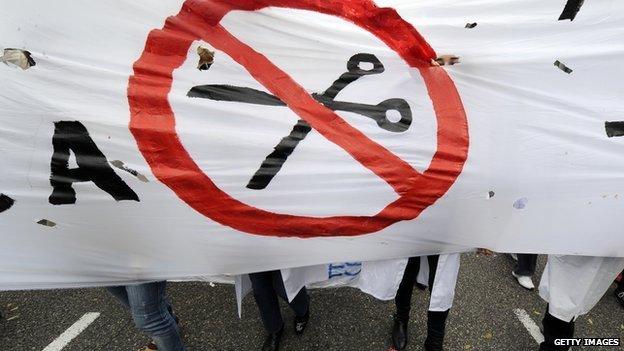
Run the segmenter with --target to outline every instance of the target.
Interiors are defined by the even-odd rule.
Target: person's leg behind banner
[[[409,259],[395,299],[396,311],[392,333],[392,340],[393,348],[397,350],[404,350],[408,342],[407,325],[408,325],[413,289],[418,280],[419,273],[423,273],[422,277],[428,282],[429,289],[431,294],[427,317],[427,335],[424,345],[425,351],[443,351],[446,321],[452,304],[459,268],[459,254],[452,254],[448,255],[435,255],[427,256],[426,261],[428,268],[421,266],[421,257],[414,257]],[[424,268],[425,272],[419,272]]]
[[[170,304],[166,296],[166,281],[156,282],[108,288],[107,290],[117,298],[118,298],[123,305],[130,309],[135,325],[141,330],[150,336],[158,350],[163,351],[185,351],[176,319],[172,313]]]
[[[443,348],[443,344],[445,333],[446,320],[449,313],[449,309],[442,311],[435,311],[431,310],[431,301],[427,316],[427,336],[425,342],[425,351],[441,351]],[[430,295],[433,295],[433,293],[438,265],[440,255],[433,255],[431,256],[427,256],[429,270],[428,283]]]
[[[264,351],[278,351],[284,328],[284,324],[280,309],[278,297],[273,284],[273,275],[276,271],[268,271],[249,274],[252,285],[254,297],[267,335],[264,341],[261,349]]]
[[[392,332],[392,343],[394,348],[399,351],[403,350],[406,348],[408,340],[408,333],[407,329],[411,307],[411,301],[414,285],[416,283],[417,277],[420,267],[420,257],[411,257],[408,261],[401,281],[395,297],[396,312],[394,316],[394,320]]]
[[[617,282],[617,287],[614,291],[614,295],[621,306],[624,308],[624,272],[623,270],[620,274],[620,279],[618,283]]]
[[[429,305],[427,323],[427,335],[424,346],[426,351],[442,351],[444,342],[446,322],[453,303],[460,262],[460,254],[428,255],[429,274],[428,281],[431,295]]]
[[[540,343],[539,351],[560,351],[569,350],[569,346],[556,345],[556,339],[569,339],[574,337],[575,322],[574,319],[568,320],[563,320],[550,314],[549,306],[547,305],[544,317],[542,321],[544,337],[544,342]]]
[[[569,346],[557,345],[556,339],[568,339],[574,337],[574,323],[576,318],[587,313],[593,308],[608,289],[617,275],[624,267],[624,258],[611,257],[565,256],[550,255],[540,283],[540,295],[548,304],[543,321],[544,336],[545,340],[540,345],[539,351],[564,351],[569,350]]]
[[[531,278],[535,271],[538,255],[536,254],[517,254],[517,264],[515,268],[512,272],[512,274],[516,279],[521,286],[529,290],[533,290],[535,287]]]
[[[444,342],[446,321],[449,315],[450,309],[443,311],[433,311],[429,310],[427,317],[427,336],[425,342],[425,351],[442,351]]]
[[[288,301],[288,298],[280,270],[273,275],[273,281],[274,287],[278,295],[287,302],[288,302],[295,315],[293,325],[295,334],[300,335],[305,331],[309,321],[310,299],[305,286],[301,289],[292,301]]]

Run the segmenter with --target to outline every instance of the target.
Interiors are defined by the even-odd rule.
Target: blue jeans
[[[184,351],[186,350],[182,342],[179,330],[175,319],[171,313],[169,303],[166,297],[166,281],[157,282],[134,285],[111,287],[106,289],[118,299],[125,307],[129,308],[136,326],[141,330],[149,335],[157,346],[159,351]]]

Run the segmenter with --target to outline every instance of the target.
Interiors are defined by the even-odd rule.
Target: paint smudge
[[[513,203],[513,207],[516,209],[524,209],[528,203],[528,198],[524,197],[518,199]]]

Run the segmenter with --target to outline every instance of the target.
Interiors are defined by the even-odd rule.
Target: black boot
[[[543,328],[545,341],[540,344],[539,351],[565,351],[569,350],[570,346],[559,346],[554,343],[555,339],[565,338],[566,339],[573,338],[574,334],[574,321],[566,322],[559,319],[549,314],[547,308],[545,316],[543,320]]]
[[[262,351],[278,351],[284,329],[282,325],[282,327],[278,332],[274,333],[269,333],[266,338],[264,342],[262,347]]]
[[[449,311],[449,310],[445,311],[428,311],[427,330],[427,335],[424,346],[426,351],[442,351],[445,333],[445,329],[446,321]]]
[[[308,324],[309,320],[309,310],[304,316],[298,317],[300,316],[295,316],[294,321],[294,330],[296,335],[302,335],[305,330]]]
[[[614,295],[621,306],[624,307],[624,271],[621,278],[621,279],[617,286],[617,287],[614,291]]]
[[[394,318],[394,322],[392,332],[392,341],[394,349],[398,351],[402,351],[406,348],[408,339],[408,333],[407,329],[409,318],[401,318],[395,315]]]
[[[620,290],[616,289],[614,292],[614,295],[621,306],[624,308],[624,289]]]

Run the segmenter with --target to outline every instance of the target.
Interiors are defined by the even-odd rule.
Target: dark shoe
[[[140,351],[151,351],[158,350],[157,345],[152,341],[150,341],[145,347],[139,350]]]
[[[278,351],[282,336],[284,328],[283,327],[277,332],[268,334],[264,342],[262,347],[262,351]]]
[[[394,349],[398,351],[401,351],[405,349],[407,345],[408,337],[407,327],[408,323],[408,319],[400,318],[396,316],[394,318],[394,323],[392,331],[392,341]]]
[[[444,335],[438,336],[440,335],[433,335],[430,333],[428,333],[427,337],[424,344],[424,349],[427,351],[442,351],[443,349],[443,345]]]
[[[296,316],[295,315],[294,322],[294,330],[296,335],[301,335],[305,330],[308,324],[309,320],[309,310],[305,315],[300,317]]]
[[[620,290],[621,289],[617,289],[614,291],[614,295],[621,306],[624,308],[624,289]]]

